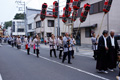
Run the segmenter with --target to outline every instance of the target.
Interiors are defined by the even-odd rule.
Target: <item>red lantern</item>
[[[86,3],[88,4],[85,4],[82,10],[80,18],[80,21],[83,22],[86,20],[88,13],[90,9],[90,4]]]
[[[72,14],[72,18],[71,19],[72,21],[76,21],[78,12],[79,11],[75,10],[74,11]]]
[[[64,11],[65,17],[69,17],[71,13],[71,9],[68,3],[64,9]]]
[[[108,13],[110,10],[112,3],[113,0],[105,0],[103,11],[106,13]]]
[[[53,3],[53,17],[56,18],[57,18],[58,14],[58,3],[59,2],[55,1]]]
[[[67,0],[66,3],[70,3],[71,0]]]
[[[62,20],[65,24],[67,21],[67,19],[63,13]]]
[[[72,11],[73,9],[73,0],[70,0],[69,6],[71,9]]]
[[[73,8],[74,10],[78,10],[80,8],[81,0],[74,0],[73,3]]]
[[[46,15],[46,10],[48,5],[46,4],[48,3],[43,3],[42,6],[42,10],[40,14],[40,17],[42,21],[45,19]]]

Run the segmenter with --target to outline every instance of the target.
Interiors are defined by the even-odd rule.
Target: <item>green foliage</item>
[[[14,19],[24,19],[24,14],[22,13],[17,13],[14,17]]]
[[[12,26],[12,21],[8,21],[4,23],[4,27],[5,26],[4,28],[8,29],[7,28]]]

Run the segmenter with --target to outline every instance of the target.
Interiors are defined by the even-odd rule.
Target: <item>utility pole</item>
[[[27,37],[27,26],[26,15],[25,10],[26,12],[26,6],[25,2],[19,1],[18,0],[14,2],[17,3],[19,5],[20,5],[24,7],[24,10],[23,9],[21,10],[22,7],[18,7],[19,11],[24,11],[24,19],[25,30],[25,34]]]
[[[109,27],[109,12],[107,15],[107,28],[108,32],[110,32]]]
[[[59,0],[58,1],[58,24],[57,31],[58,29],[57,34],[57,36],[60,36],[60,21],[59,10]]]

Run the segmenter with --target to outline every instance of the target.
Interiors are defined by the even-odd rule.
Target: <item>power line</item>
[[[26,2],[26,6],[28,4],[33,0],[30,0]]]

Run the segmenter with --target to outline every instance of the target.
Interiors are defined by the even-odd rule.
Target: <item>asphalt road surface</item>
[[[21,50],[15,49],[17,48],[13,48],[7,44],[0,47],[0,80],[116,80],[116,75],[118,75],[118,70],[117,68],[114,72],[110,72],[107,74],[101,73],[97,73],[96,68],[95,70],[96,65],[96,61],[91,57],[80,55],[75,55],[75,59],[73,59],[71,60],[72,64],[68,64],[66,60],[64,64],[63,65],[62,60],[59,59],[54,57],[54,54],[52,58],[49,55],[49,49],[42,47],[41,46],[40,53],[40,58],[37,58],[35,54],[33,54],[33,51],[31,47],[31,54],[29,55],[27,55],[26,51],[23,46]],[[59,55],[58,51],[57,53],[57,57]],[[86,50],[87,54],[89,51]]]

